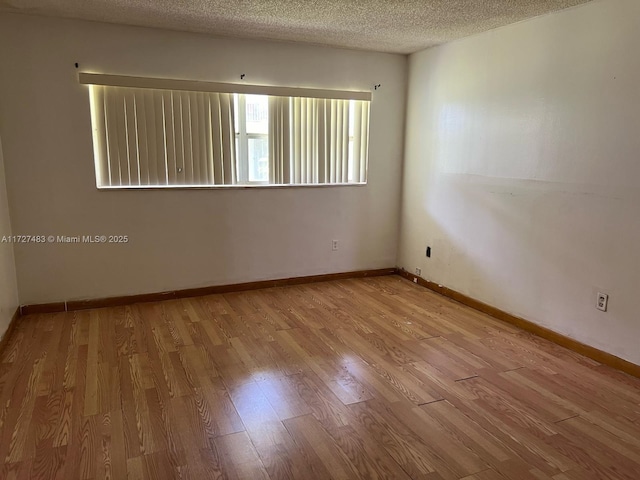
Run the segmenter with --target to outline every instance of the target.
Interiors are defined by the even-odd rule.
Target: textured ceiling
[[[40,0],[0,0],[0,10],[101,21],[113,23],[165,28],[238,37],[282,40],[397,53],[410,53],[455,39],[590,1],[586,0],[338,0],[313,1],[291,0]]]

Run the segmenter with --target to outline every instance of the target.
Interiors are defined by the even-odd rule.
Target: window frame
[[[236,141],[236,148],[237,186],[248,185],[258,186],[271,185],[267,174],[267,181],[260,181],[250,180],[249,175],[249,140],[254,139],[266,139],[269,146],[269,134],[247,133],[247,121],[246,94],[241,93],[239,94],[234,94],[234,103],[237,108],[235,112],[238,127],[235,133]]]

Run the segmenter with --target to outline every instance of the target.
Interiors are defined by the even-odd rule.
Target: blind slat
[[[139,172],[137,158],[137,145],[135,131],[136,116],[135,113],[135,100],[133,92],[124,92],[123,98],[124,102],[125,127],[124,131],[125,135],[125,139],[127,159],[127,172],[128,180],[127,184],[132,185],[138,184],[139,180]]]
[[[185,155],[185,184],[189,185],[198,184],[195,177],[194,158],[194,143],[192,134],[194,115],[192,102],[193,96],[184,91],[182,96],[183,108],[184,147]]]
[[[163,92],[163,109],[165,145],[167,156],[167,176],[169,185],[174,185],[178,184],[177,173],[177,156],[176,149],[175,126],[173,92]]]
[[[290,97],[274,97],[269,97],[269,149],[270,153],[269,162],[269,183],[274,184],[283,184],[291,182],[290,171],[290,150],[289,148],[291,135],[290,132]]]
[[[211,129],[211,136],[213,148],[212,147],[214,170],[214,178],[216,184],[224,184],[224,175],[223,154],[221,146],[222,142],[220,108],[218,94],[213,93],[209,95],[209,108],[212,128]]]
[[[118,136],[117,115],[116,111],[117,95],[113,90],[107,89],[105,92],[105,105],[106,113],[105,118],[107,137],[108,154],[110,181],[110,185],[115,186],[121,186],[120,166],[119,155]]]
[[[294,139],[292,143],[292,151],[291,156],[293,160],[293,174],[292,183],[301,183],[301,159],[302,147],[301,143],[302,139],[302,128],[300,120],[301,118],[301,105],[302,99],[298,98],[293,98],[293,118],[292,122],[293,126]]]
[[[353,153],[353,168],[354,176],[353,180],[357,182],[361,181],[360,179],[361,171],[360,167],[362,158],[362,143],[360,140],[362,137],[363,106],[361,102],[356,101],[354,107],[354,130]]]
[[[300,121],[302,125],[301,129],[303,133],[300,144],[300,183],[307,183],[306,174],[306,168],[307,164],[306,160],[307,152],[307,145],[313,133],[307,121],[307,112],[308,100],[303,98],[300,103],[301,107],[300,112]]]
[[[154,116],[155,116],[154,124],[156,129],[156,139],[155,143],[157,180],[159,185],[168,185],[167,179],[166,164],[167,160],[166,155],[166,144],[163,111],[163,98],[161,92],[157,91],[153,91]]]
[[[221,129],[221,148],[223,152],[223,172],[225,184],[236,184],[236,177],[235,140],[234,123],[234,113],[232,95],[220,92],[217,96],[219,100],[220,107]]]
[[[318,107],[319,100],[314,98],[311,102],[311,113],[310,117],[311,121],[311,127],[315,133],[312,137],[311,150],[308,156],[308,183],[317,183],[318,173],[317,174],[318,159],[317,157],[319,141],[318,120],[318,116],[319,112]]]
[[[199,109],[200,99],[198,98],[201,92],[196,92],[192,95],[189,95],[190,109],[190,123],[192,170],[193,178],[191,183],[195,185],[201,184],[200,171],[200,130]]]
[[[326,157],[327,153],[326,142],[322,141],[322,139],[326,138],[326,126],[328,122],[326,118],[327,114],[326,104],[326,100],[320,100],[318,103],[318,122],[317,126],[318,132],[318,158],[317,162],[318,164],[318,175],[317,179],[318,183],[326,183],[328,178],[327,171],[327,159]]]
[[[348,183],[348,171],[349,163],[348,165],[349,151],[349,104],[345,101],[341,102],[342,114],[341,127],[339,131],[341,136],[341,175],[341,183]]]
[[[203,97],[203,104],[204,126],[205,130],[204,134],[207,169],[207,184],[215,184],[215,167],[212,134],[213,130],[211,116],[210,94],[204,92]]]
[[[336,130],[337,126],[338,115],[337,108],[337,102],[332,100],[330,102],[330,114],[331,118],[330,139],[329,143],[330,153],[330,183],[337,183],[337,173],[336,169],[337,165],[337,158],[336,156],[338,139]]]
[[[92,118],[92,132],[94,148],[94,155],[97,185],[110,185],[108,153],[106,139],[104,133],[106,131],[105,116],[105,108],[104,87],[100,86],[92,86],[90,90],[90,98]]]
[[[176,92],[173,96],[173,110],[175,138],[176,166],[176,183],[180,185],[185,185],[185,157],[184,136],[183,115],[182,92]]]
[[[183,169],[182,184],[185,185],[193,184],[193,165],[192,152],[191,123],[191,113],[190,96],[185,92],[180,92],[181,116],[181,126],[182,130],[181,134],[182,146],[182,163]]]
[[[143,92],[138,91],[136,96],[135,109],[137,122],[136,123],[138,158],[140,174],[140,184],[145,185],[152,185],[149,170],[149,153],[147,119],[147,114],[146,99]]]
[[[361,123],[361,127],[359,131],[359,137],[357,141],[360,145],[361,150],[360,153],[360,163],[359,165],[360,169],[358,182],[365,182],[367,179],[367,163],[368,155],[369,133],[369,126],[370,104],[369,102],[355,102],[362,105]]]
[[[193,107],[194,113],[192,127],[192,134],[194,139],[193,144],[194,166],[194,183],[201,185],[206,182],[207,174],[207,163],[204,154],[204,145],[205,139],[203,105],[204,101],[204,94],[198,91],[194,97]]]
[[[161,184],[158,174],[158,161],[159,153],[157,150],[157,137],[159,132],[159,128],[156,124],[155,104],[152,91],[146,89],[141,92],[144,99],[144,104],[145,110],[144,114],[146,133],[146,146],[147,154],[148,176],[148,183],[151,185],[157,185]]]
[[[126,125],[125,104],[123,96],[119,95],[115,100],[116,113],[115,118],[116,122],[118,158],[120,179],[121,185],[130,185],[129,172],[126,137]]]

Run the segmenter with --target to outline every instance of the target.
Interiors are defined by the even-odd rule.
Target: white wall
[[[3,237],[11,237],[12,233],[6,189],[5,174],[3,156],[2,142],[0,137],[0,339],[4,335],[13,316],[18,306],[18,296],[14,258],[13,243],[2,241]]]
[[[422,267],[422,276],[504,310],[639,364],[640,319],[637,304],[640,281],[640,57],[636,49],[640,42],[640,2],[633,0],[606,0],[588,4],[475,36],[410,56],[405,168],[399,264],[410,272]],[[609,312],[603,313],[594,308],[598,290],[610,294]],[[425,246],[432,245],[432,259],[425,258]]]
[[[128,234],[129,245],[17,245],[16,260],[20,300],[22,304],[123,295],[219,284],[395,266],[396,261],[407,59],[403,56],[290,44],[214,38],[202,35],[50,18],[0,14],[0,132],[4,139],[8,189],[14,233],[56,235]],[[341,89],[367,90],[379,82],[383,87],[374,94],[372,106],[369,183],[366,187],[153,191],[98,191],[95,187],[88,89],[78,84],[74,62],[79,62],[81,71],[239,83],[240,73],[246,73],[246,83]],[[340,241],[339,251],[331,252],[331,239]]]

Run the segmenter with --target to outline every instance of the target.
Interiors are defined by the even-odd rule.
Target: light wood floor
[[[3,354],[0,375],[0,479],[170,479],[177,478],[302,479],[395,479],[536,480],[640,479],[640,381],[589,360],[450,301],[396,276],[331,282],[104,309],[23,317]]]

